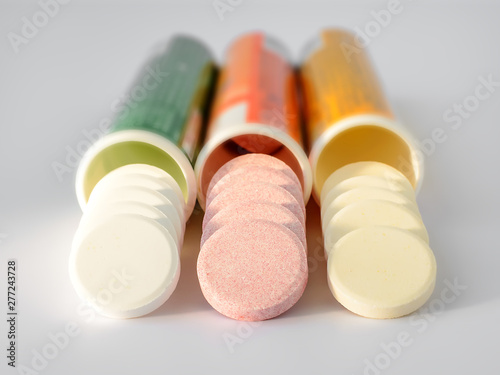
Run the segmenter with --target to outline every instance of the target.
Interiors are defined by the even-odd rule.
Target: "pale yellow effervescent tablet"
[[[327,225],[324,235],[325,252],[327,256],[336,243],[345,235],[358,228],[377,225],[394,227],[404,229],[415,234],[427,243],[429,242],[428,234],[420,216],[411,210],[395,203],[381,200],[365,200],[347,206],[338,212],[330,221]]]
[[[401,205],[413,211],[419,215],[419,211],[417,206],[414,201],[412,201],[399,192],[381,188],[368,187],[364,186],[364,187],[355,188],[347,191],[339,195],[333,201],[321,206],[321,212],[322,226],[324,231],[326,226],[336,213],[337,213],[342,209],[350,204],[367,200],[372,199],[388,201]]]
[[[373,318],[395,318],[409,314],[421,307],[431,295],[434,288],[436,276],[436,264],[434,256],[427,243],[417,236],[406,230],[391,227],[377,226],[370,226],[357,229],[344,236],[334,247],[328,260],[328,281],[330,289],[338,302],[351,311],[362,316]]]
[[[385,178],[378,176],[356,176],[344,180],[332,187],[328,193],[322,195],[323,198],[321,202],[321,207],[327,206],[333,202],[337,197],[350,190],[362,187],[380,188],[401,194],[408,199],[416,204],[415,192],[408,182],[408,185],[397,183],[389,184]]]
[[[399,189],[400,185],[405,190],[413,191],[413,187],[407,178],[398,170],[386,164],[373,161],[365,161],[348,164],[333,172],[325,182],[322,188],[321,195],[321,200],[322,204],[329,191],[343,181],[353,177],[364,176],[376,176],[384,179],[385,183],[385,187],[391,190]]]

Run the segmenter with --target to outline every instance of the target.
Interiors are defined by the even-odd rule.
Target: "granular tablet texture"
[[[232,171],[241,167],[250,165],[255,166],[262,166],[275,169],[284,173],[290,178],[295,180],[296,184],[300,186],[300,183],[295,173],[287,164],[280,160],[269,155],[256,153],[248,154],[237,157],[231,160],[218,169],[211,180],[207,192],[207,196],[208,196],[213,186],[218,183],[218,181]]]
[[[269,221],[255,220],[253,221],[240,221],[225,225],[211,236],[201,248],[198,260],[198,275],[202,292],[209,303],[219,312],[234,319],[256,321],[276,317],[294,305],[302,294],[306,285],[308,273],[307,264],[307,256],[302,244],[290,230],[278,224]]]
[[[234,202],[245,200],[254,201],[259,201],[279,204],[288,209],[298,217],[301,223],[305,224],[305,210],[303,201],[298,202],[295,197],[282,187],[265,182],[247,182],[243,183],[237,183],[224,189],[221,193],[214,197],[209,206],[207,206],[203,222],[203,228],[214,215],[227,206]]]
[[[229,317],[241,320],[260,320],[272,318],[284,312],[294,305],[302,294],[307,282],[307,246],[305,234],[305,209],[302,187],[295,173],[284,163],[269,155],[245,155],[231,160],[220,168],[214,176],[208,188],[206,210],[202,225],[203,231],[198,262],[198,274],[201,288],[206,299],[216,310]]]
[[[243,165],[227,174],[214,185],[207,196],[206,204],[209,205],[212,199],[225,189],[226,187],[231,186],[237,183],[243,184],[251,182],[267,182],[282,187],[293,195],[297,200],[299,202],[303,200],[303,195],[301,185],[297,183],[297,180],[291,178],[283,172],[274,168],[265,166],[247,165]]]
[[[202,235],[200,247],[214,233],[225,225],[242,220],[265,220],[280,224],[291,230],[299,238],[305,249],[307,248],[305,231],[303,225],[295,215],[289,210],[281,205],[267,202],[251,201],[244,200],[231,204],[217,213],[206,225]]]

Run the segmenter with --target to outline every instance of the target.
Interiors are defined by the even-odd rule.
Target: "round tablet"
[[[389,201],[400,205],[414,211],[417,214],[419,214],[418,208],[415,203],[411,201],[401,194],[401,193],[382,188],[362,187],[346,191],[335,198],[333,201],[329,202],[328,196],[325,203],[321,208],[321,215],[323,231],[333,216],[343,208],[353,203],[371,199]]]
[[[237,184],[227,187],[210,202],[210,205],[207,206],[203,221],[203,230],[212,217],[227,206],[233,203],[241,201],[255,201],[279,204],[290,210],[299,220],[305,227],[305,221],[304,204],[302,200],[299,204],[293,195],[283,188],[266,182],[254,182],[245,184]]]
[[[400,184],[407,187],[411,190],[414,190],[408,179],[399,171],[391,166],[387,165],[388,164],[372,161],[363,161],[345,165],[333,172],[325,182],[322,188],[321,197],[322,202],[327,192],[344,180],[354,177],[361,176],[377,176],[382,178],[386,181],[386,185],[389,186]]]
[[[289,166],[281,160],[269,155],[257,153],[253,153],[236,157],[225,164],[217,170],[210,182],[207,192],[207,197],[210,193],[211,189],[220,179],[233,170],[241,167],[250,165],[257,166],[263,166],[281,171],[282,172],[292,179],[296,181],[296,184],[301,185],[297,176]]]
[[[172,223],[165,214],[155,207],[140,202],[128,201],[116,201],[118,202],[105,203],[98,205],[91,210],[87,210],[82,217],[76,235],[79,236],[85,235],[87,232],[100,223],[106,220],[109,216],[113,216],[119,214],[136,214],[150,218],[161,224],[173,237],[180,252],[182,245],[182,239],[178,238],[175,228]]]
[[[197,267],[198,277],[203,294],[212,307],[222,314],[234,319],[254,321],[269,319],[278,316],[293,306],[303,293],[308,278],[307,256],[300,241],[289,229],[281,225],[267,221],[256,220],[254,221],[241,221],[226,225],[214,233],[204,244],[200,251]]]
[[[125,186],[138,186],[145,187],[152,190],[158,191],[167,197],[177,211],[180,218],[183,222],[185,214],[184,209],[185,204],[179,198],[174,189],[167,180],[154,177],[146,174],[130,172],[126,166],[114,170],[109,173],[100,180],[94,189],[101,189],[105,190]],[[169,175],[165,172],[168,177]]]
[[[331,290],[338,302],[351,311],[362,316],[373,318],[395,318],[409,314],[421,307],[431,295],[434,288],[436,276],[436,263],[432,251],[422,239],[405,230],[391,227],[372,226],[360,228],[351,232],[342,238],[334,247],[328,260],[328,282]]]
[[[175,289],[179,278],[180,270],[179,254],[175,242],[166,229],[152,219],[132,214],[110,216],[105,222],[98,225],[78,242],[74,242],[70,258],[69,270],[72,283],[78,294],[100,313],[106,316],[117,318],[130,318],[144,315],[156,309],[166,301]]]
[[[223,177],[211,188],[210,192],[207,196],[207,206],[210,204],[211,200],[227,187],[237,183],[262,182],[266,182],[283,187],[288,191],[299,201],[303,201],[303,194],[301,186],[297,179],[293,179],[281,171],[268,166],[244,165],[229,172]]]
[[[346,179],[333,186],[330,191],[322,190],[322,195],[321,206],[327,206],[340,195],[350,190],[362,187],[379,188],[395,192],[401,194],[409,200],[416,203],[415,198],[415,193],[410,184],[404,186],[401,184],[388,184],[387,180],[378,176],[358,176]]]
[[[92,192],[85,210],[85,212],[94,210],[100,205],[108,204],[114,202],[128,201],[139,202],[155,207],[167,216],[174,226],[179,242],[182,242],[185,227],[185,223],[182,222],[176,209],[167,197],[156,191],[145,187],[135,186],[125,186],[107,189],[97,189],[97,184],[96,187]]]
[[[307,249],[306,237],[304,227],[297,217],[289,210],[283,206],[278,204],[266,202],[259,202],[239,201],[231,204],[220,211],[208,221],[202,234],[200,246],[218,230],[224,226],[232,223],[244,220],[267,220],[282,225],[290,230],[296,235],[303,245],[304,249]]]
[[[188,209],[186,205],[186,200],[178,183],[172,176],[162,169],[155,166],[150,165],[146,164],[128,164],[112,171],[108,173],[108,175],[112,173],[115,174],[123,174],[136,173],[150,176],[167,184],[173,189],[177,196],[179,201],[182,201],[186,218],[188,214]]]
[[[330,221],[327,225],[324,234],[325,252],[328,256],[336,242],[349,232],[362,227],[378,225],[395,227],[407,230],[415,234],[428,243],[429,239],[426,229],[420,217],[411,210],[392,202],[379,200],[365,200],[347,206],[338,212]]]

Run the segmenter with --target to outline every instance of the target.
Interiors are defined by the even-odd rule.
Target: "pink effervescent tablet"
[[[207,239],[200,251],[197,267],[198,278],[204,296],[211,306],[222,314],[237,320],[259,321],[276,317],[292,307],[300,298],[307,283],[308,273],[306,253],[300,240],[287,228],[279,224],[262,220],[245,221],[241,220],[224,226]]]
[[[228,162],[218,169],[211,180],[206,195],[210,195],[211,188],[221,179],[234,169],[237,169],[243,166],[251,165],[256,166],[263,166],[281,171],[282,172],[295,181],[298,186],[301,186],[299,179],[293,170],[285,163],[275,157],[269,155],[256,153],[252,153],[236,157]]]
[[[207,207],[204,217],[202,227],[204,230],[207,223],[221,210],[233,203],[241,201],[248,201],[248,207],[255,201],[279,204],[290,210],[301,222],[305,226],[304,202],[298,203],[294,196],[282,187],[265,182],[251,182],[249,183],[239,183],[229,186],[214,198]]]
[[[278,204],[266,202],[258,202],[240,201],[231,204],[217,213],[206,225],[201,238],[201,243],[200,247],[202,247],[205,241],[209,238],[218,230],[224,226],[242,220],[267,220],[284,226],[289,229],[298,237],[305,249],[307,249],[305,230],[303,225],[295,215],[289,210],[283,206]]]
[[[214,197],[224,190],[227,187],[237,183],[245,183],[261,181],[280,186],[290,192],[297,200],[299,202],[303,201],[303,194],[301,186],[297,179],[293,179],[280,170],[265,166],[249,164],[251,165],[243,165],[230,171],[215,184],[212,187],[207,195],[206,204],[208,206]]]

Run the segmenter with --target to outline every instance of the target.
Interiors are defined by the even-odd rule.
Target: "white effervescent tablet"
[[[362,316],[372,318],[394,318],[410,314],[422,306],[432,294],[435,285],[436,273],[436,262],[433,254],[427,243],[417,236],[405,230],[390,227],[373,226],[363,227],[351,232],[338,241],[329,256],[327,269],[329,286],[337,301],[351,311]]]
[[[366,200],[349,205],[338,212],[330,221],[327,225],[324,234],[325,252],[328,256],[331,250],[338,240],[353,230],[363,227],[376,225],[383,226],[389,226],[407,230],[415,234],[428,243],[429,241],[428,234],[420,216],[413,211],[400,205],[388,201],[378,200]]]
[[[352,177],[365,176],[376,176],[385,179],[385,185],[389,188],[394,185],[401,185],[407,187],[411,190],[414,190],[408,179],[398,170],[384,163],[372,161],[362,161],[348,164],[338,169],[330,175],[323,185],[321,195],[321,201],[322,203],[327,193],[334,187],[343,181]]]
[[[147,164],[129,164],[111,171],[106,175],[115,174],[124,174],[137,173],[153,177],[166,183],[172,188],[178,197],[179,201],[183,202],[185,216],[189,215],[188,210],[186,203],[186,199],[177,181],[169,174],[164,170],[155,166]]]
[[[96,209],[101,205],[109,204],[113,202],[131,201],[140,202],[155,207],[165,214],[174,226],[179,243],[183,240],[185,225],[181,220],[177,211],[169,199],[157,191],[145,187],[137,186],[108,187],[97,184],[90,196],[85,212],[89,212]]]
[[[108,219],[108,217],[120,214],[136,214],[150,218],[161,224],[173,237],[179,250],[182,248],[182,237],[180,240],[178,237],[174,226],[170,220],[165,214],[155,207],[146,204],[141,202],[127,201],[116,201],[118,202],[105,203],[98,205],[94,209],[85,212],[81,219],[77,232],[74,236],[83,236],[100,223]]]
[[[418,206],[412,201],[411,201],[402,194],[398,192],[382,188],[364,187],[359,187],[347,191],[339,195],[332,201],[328,203],[328,195],[325,204],[321,206],[321,215],[323,231],[324,231],[327,225],[334,215],[338,213],[343,208],[353,203],[360,202],[364,200],[381,200],[393,202],[414,211],[415,213],[419,215]]]
[[[101,190],[101,187],[97,185],[106,185],[106,188],[128,186],[138,186],[145,187],[149,189],[157,191],[166,196],[176,209],[182,221],[184,221],[185,213],[185,205],[183,200],[179,199],[178,195],[175,191],[171,181],[166,178],[169,177],[173,180],[173,184],[177,185],[174,179],[165,172],[162,179],[138,172],[131,172],[127,165],[114,170],[109,173],[100,180],[96,186],[95,189]]]
[[[78,294],[101,314],[112,318],[132,318],[147,314],[159,307],[168,299],[176,287],[180,273],[180,265],[179,254],[174,240],[167,230],[154,220],[140,215],[124,214],[109,217],[78,241],[74,241],[70,259],[69,269],[71,281]]]

